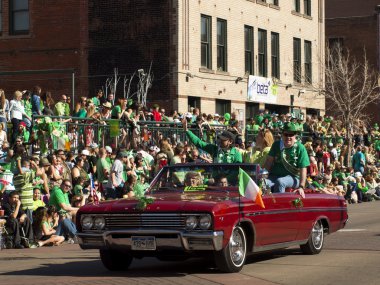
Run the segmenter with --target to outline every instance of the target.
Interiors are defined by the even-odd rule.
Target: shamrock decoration
[[[293,199],[292,204],[297,208],[301,208],[303,207],[303,203],[301,199],[299,198],[298,198],[294,200]]]
[[[148,205],[153,203],[155,199],[146,197],[143,196],[138,199],[138,203],[136,207],[139,210],[145,210]]]

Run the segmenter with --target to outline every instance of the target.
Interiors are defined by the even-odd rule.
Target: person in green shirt
[[[277,192],[284,193],[286,188],[293,188],[304,198],[305,196],[304,191],[307,175],[307,168],[310,164],[309,157],[306,149],[302,143],[298,141],[296,137],[298,130],[296,126],[292,123],[288,123],[284,125],[281,140],[274,142],[270,150],[265,163],[263,167],[269,171],[269,175],[267,183],[269,187],[273,188],[273,192]]]
[[[67,99],[68,99],[66,94],[62,94],[61,96],[61,100],[55,104],[54,109],[54,115],[59,116],[70,116],[70,107],[68,103],[67,104]]]
[[[201,149],[209,153],[212,157],[214,163],[242,163],[242,158],[241,154],[238,149],[234,146],[235,140],[235,136],[231,132],[227,131],[223,131],[218,137],[219,140],[218,145],[207,143],[203,141],[192,132],[193,131],[188,130],[187,121],[185,118],[182,122],[183,128],[185,132],[191,143],[193,143],[196,147]]]
[[[22,101],[21,103],[24,107],[25,114],[28,116],[23,116],[23,120],[26,124],[26,125],[29,130],[32,124],[31,120],[27,119],[30,118],[32,118],[32,111],[31,96],[31,92],[27,90],[24,90],[22,93]]]
[[[96,95],[96,96],[91,99],[93,103],[96,107],[97,109],[100,105],[100,103],[102,96],[103,98],[103,91],[100,89],[99,89]]]
[[[30,133],[27,129],[27,125],[24,121],[20,122],[18,130],[17,138],[20,138],[23,142],[24,143],[29,143]]]
[[[41,190],[37,187],[36,186],[33,190],[33,211],[35,211],[40,207],[45,207],[45,203],[41,200]]]
[[[64,179],[60,187],[54,186],[52,190],[49,201],[49,205],[55,206],[58,212],[60,217],[60,221],[56,230],[56,235],[61,235],[68,234],[71,238],[75,237],[77,230],[75,225],[73,221],[79,208],[71,206],[69,199],[68,192],[72,189],[72,185],[70,180]]]
[[[105,185],[107,183],[108,179],[108,178],[112,164],[107,158],[107,152],[106,148],[100,148],[99,151],[99,157],[96,164],[96,168],[97,180],[101,183]]]

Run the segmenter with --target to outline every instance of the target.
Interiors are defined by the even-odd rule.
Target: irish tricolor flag
[[[258,205],[263,208],[265,208],[265,206],[262,199],[262,192],[260,188],[258,186],[252,179],[243,169],[239,168],[239,192],[240,194],[248,199],[252,200]]]

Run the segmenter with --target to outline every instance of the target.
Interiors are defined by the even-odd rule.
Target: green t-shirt
[[[49,201],[49,205],[54,205],[59,213],[64,214],[67,212],[61,208],[60,204],[64,203],[62,204],[70,205],[68,194],[69,193],[64,193],[59,187],[55,186],[56,187],[53,187]]]
[[[92,100],[93,103],[97,108],[100,104],[100,102],[98,98],[97,97],[93,97]]]
[[[86,118],[87,114],[87,113],[86,109],[82,108],[75,114],[75,117],[84,118]]]
[[[104,170],[107,169],[109,173],[111,168],[111,163],[106,159],[108,158],[99,158],[97,161],[96,165],[96,169],[98,181],[103,182],[108,180],[108,176],[107,178],[104,174]]]
[[[32,105],[30,101],[28,100],[23,99],[22,101],[22,105],[23,103],[25,113],[30,117],[32,117]]]
[[[119,114],[122,112],[121,107],[120,105],[117,105],[112,109],[111,114],[111,118],[118,119]]]
[[[70,111],[69,104],[67,103],[61,102],[59,102],[55,104],[54,113],[57,116],[68,116],[70,115]]]
[[[189,130],[186,133],[189,139],[196,147],[201,149],[207,152],[213,157],[213,161],[216,163],[240,163],[242,162],[242,158],[241,154],[238,150],[237,148],[233,147],[227,150],[222,150],[221,148],[214,144],[210,144],[203,141]]]
[[[33,211],[37,210],[37,208],[41,207],[45,207],[45,203],[41,200],[39,199],[37,200],[33,200]]]
[[[294,145],[289,148],[284,148],[282,140],[273,143],[268,155],[274,158],[274,163],[270,172],[272,174],[281,177],[289,175],[295,176],[299,177],[299,173],[295,174],[290,171],[290,168],[295,169],[307,168],[310,164],[309,157],[306,149],[303,144],[298,141],[296,141]],[[285,167],[282,161],[282,154],[290,166]]]

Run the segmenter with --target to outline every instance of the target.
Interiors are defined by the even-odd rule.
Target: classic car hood
[[[212,193],[205,192],[203,193],[197,192],[195,193],[168,193],[156,194],[148,197],[153,198],[153,203],[147,205],[143,212],[184,212],[188,211],[195,212],[193,211],[208,212],[216,212],[224,208],[228,208],[232,206],[237,206],[238,202],[238,198],[235,193],[231,194],[224,192],[210,192]],[[138,212],[142,211],[138,206],[140,200],[132,199],[120,199],[116,200],[103,202],[97,205],[87,205],[81,208],[79,212],[102,212],[104,211],[109,213],[116,212]]]

